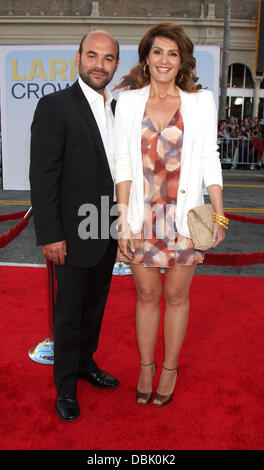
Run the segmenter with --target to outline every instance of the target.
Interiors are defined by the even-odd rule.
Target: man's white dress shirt
[[[81,88],[91,108],[99,129],[108,161],[109,166],[111,173],[113,179],[114,176],[113,172],[114,164],[113,158],[114,150],[114,117],[111,106],[111,103],[113,99],[113,96],[109,89],[106,87],[104,91],[104,96],[94,90],[89,86],[79,77],[78,80]]]

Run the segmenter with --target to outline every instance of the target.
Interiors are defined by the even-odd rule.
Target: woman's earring
[[[181,76],[178,81],[178,83],[179,83],[183,80],[184,76],[182,73]]]
[[[148,65],[146,62],[145,65],[143,67],[143,73],[145,77],[148,77],[149,76],[148,73],[147,69]]]

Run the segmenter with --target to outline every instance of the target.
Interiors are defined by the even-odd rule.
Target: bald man
[[[94,359],[94,354],[97,348],[103,315],[111,281],[113,266],[115,262],[117,246],[116,237],[112,238],[110,231],[115,219],[110,215],[114,202],[113,165],[113,139],[112,134],[115,102],[107,87],[119,65],[119,47],[117,42],[109,33],[99,30],[85,35],[76,54],[76,62],[79,72],[79,79],[69,88],[43,97],[38,101],[31,128],[31,157],[30,172],[31,198],[34,216],[37,244],[42,246],[43,255],[49,260],[54,263],[57,281],[57,291],[54,318],[54,378],[57,394],[55,406],[59,417],[66,421],[76,419],[81,413],[76,397],[77,379],[84,379],[97,388],[112,389],[119,385],[119,381],[98,367]]]

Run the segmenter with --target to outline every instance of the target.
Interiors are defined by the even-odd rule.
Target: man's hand
[[[57,242],[48,244],[42,246],[42,250],[43,256],[49,260],[51,262],[52,262],[57,265],[64,265],[66,253],[66,242],[65,240]]]

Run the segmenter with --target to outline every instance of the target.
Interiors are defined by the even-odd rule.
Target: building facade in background
[[[101,28],[107,30],[115,36],[121,44],[137,44],[147,28],[159,22],[172,21],[184,27],[194,44],[223,46],[224,16],[224,0],[218,0],[214,2],[199,0],[165,0],[101,0],[97,1],[85,0],[0,0],[0,45],[47,44],[79,44],[80,39],[86,32]],[[246,115],[264,117],[264,83],[263,76],[256,76],[255,69],[258,17],[259,0],[232,0],[230,42],[227,102],[227,117],[233,115],[241,119]]]

